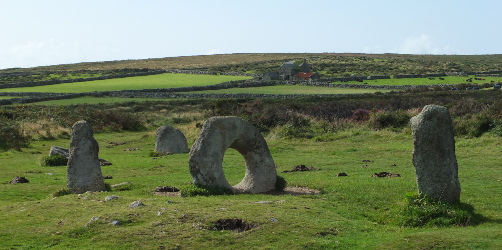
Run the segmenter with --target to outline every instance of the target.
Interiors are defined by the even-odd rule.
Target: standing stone
[[[261,193],[270,191],[275,189],[277,176],[274,162],[266,142],[261,133],[253,125],[246,121],[237,117],[212,117],[204,123],[201,133],[190,151],[189,162],[190,171],[194,184],[199,186],[220,187],[231,189],[235,193]],[[229,148],[235,149],[244,157],[246,164],[246,170],[244,178],[240,183],[232,187],[226,179],[223,170],[222,164],[225,152]]]
[[[460,184],[458,178],[458,166],[455,153],[455,145],[453,127],[448,109],[444,107],[435,105],[426,105],[420,114],[411,119],[411,127],[413,135],[414,148],[413,153],[413,163],[416,171],[418,190],[420,194],[436,200],[451,203],[460,202]]]
[[[165,154],[175,154],[188,153],[189,151],[186,138],[183,133],[179,130],[169,125],[165,125],[158,128],[156,132],[155,147],[155,152]]]
[[[69,158],[67,168],[67,184],[68,188],[71,193],[83,193],[89,191],[104,191],[105,187],[98,157],[99,147],[97,142],[93,136],[93,132],[89,124],[85,121],[79,121],[73,125],[70,143]]]

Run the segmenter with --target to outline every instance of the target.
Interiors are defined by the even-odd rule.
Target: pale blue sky
[[[198,55],[221,53],[324,52],[442,54],[502,54],[502,0],[496,0],[348,0],[344,1],[334,0],[247,0],[120,0],[0,0],[0,69],[15,67],[28,67],[69,63]]]

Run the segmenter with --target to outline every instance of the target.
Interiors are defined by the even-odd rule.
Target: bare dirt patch
[[[218,231],[227,230],[238,232],[242,232],[250,230],[257,227],[257,225],[245,221],[241,219],[231,218],[233,219],[220,219],[213,224],[213,229]]]
[[[320,190],[312,189],[305,187],[288,187],[281,191],[273,191],[267,192],[267,194],[276,195],[291,195],[295,196],[300,195],[314,195],[319,194],[322,192]]]
[[[180,196],[180,189],[176,188],[177,187],[163,186],[159,186],[154,189],[154,195],[163,196],[177,197]]]
[[[282,173],[295,172],[311,171],[315,171],[320,170],[320,169],[313,167],[308,167],[305,165],[296,165],[298,166],[294,166],[292,170],[288,170],[282,171]]]
[[[379,172],[381,173],[375,173],[370,177],[391,177],[389,178],[396,177],[401,177],[401,175],[397,173]]]

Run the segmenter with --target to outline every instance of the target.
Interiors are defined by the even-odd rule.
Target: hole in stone
[[[226,230],[241,232],[247,231],[257,227],[257,225],[244,221],[241,219],[234,218],[230,219],[220,219],[212,224],[212,228],[219,231]]]
[[[234,186],[239,183],[244,179],[246,168],[246,163],[243,156],[235,149],[229,148],[225,153],[222,165],[225,176],[230,185]]]

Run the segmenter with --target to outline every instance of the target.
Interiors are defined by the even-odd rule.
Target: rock
[[[89,225],[95,221],[98,221],[99,219],[99,217],[95,216],[93,216],[84,226],[84,227],[88,227]]]
[[[51,146],[49,154],[49,156],[54,156],[58,155],[62,156],[66,158],[69,158],[69,149],[61,147],[55,146]]]
[[[142,202],[138,200],[139,201],[135,201],[133,202],[128,206],[131,208],[137,208],[143,206],[145,206]]]
[[[103,159],[99,159],[100,165],[101,166],[107,166],[114,165],[108,161]]]
[[[111,188],[115,188],[128,187],[132,185],[132,183],[130,182],[124,182],[122,183],[111,185]]]
[[[401,175],[397,173],[380,172],[379,173],[375,173],[370,177],[392,177],[390,178],[395,177],[401,177]]]
[[[15,177],[10,181],[8,182],[11,184],[29,183],[29,180],[24,177],[21,177],[17,176]]]
[[[192,147],[189,157],[189,165],[194,185],[203,186],[228,188],[233,190],[236,193],[258,193],[267,192],[275,189],[277,175],[274,162],[266,142],[261,133],[247,121],[236,117],[212,117],[205,122],[200,135]],[[246,164],[246,171],[244,179],[238,184],[232,187],[225,178],[222,167],[222,163],[225,153],[228,148],[232,148],[236,150],[244,157]]]
[[[460,184],[458,178],[458,166],[455,153],[455,145],[453,127],[448,109],[444,107],[435,105],[426,105],[420,114],[411,119],[411,126],[413,137],[414,150],[413,151],[413,162],[416,172],[418,189],[419,193],[433,199],[445,202],[452,203],[460,201]]]
[[[338,173],[337,176],[340,177],[348,176],[346,173],[342,172],[340,173]]]
[[[187,141],[183,133],[179,130],[169,125],[165,125],[158,128],[156,132],[155,145],[155,152],[163,154],[175,154],[188,153],[189,151]]]
[[[62,156],[68,159],[69,157],[69,149],[57,146],[51,146],[49,154],[49,156],[53,156],[58,155]],[[101,167],[102,166],[108,166],[113,164],[109,162],[108,161],[103,159],[99,159]]]
[[[105,202],[110,201],[116,199],[122,198],[121,197],[113,195],[111,196],[104,197],[106,198],[104,200]]]
[[[105,191],[105,186],[98,157],[99,147],[97,142],[93,136],[93,132],[89,124],[85,121],[79,121],[73,125],[70,143],[69,157],[67,169],[67,185],[70,192],[80,194],[89,191]]]
[[[115,226],[118,226],[122,224],[120,220],[114,220],[109,223]]]

